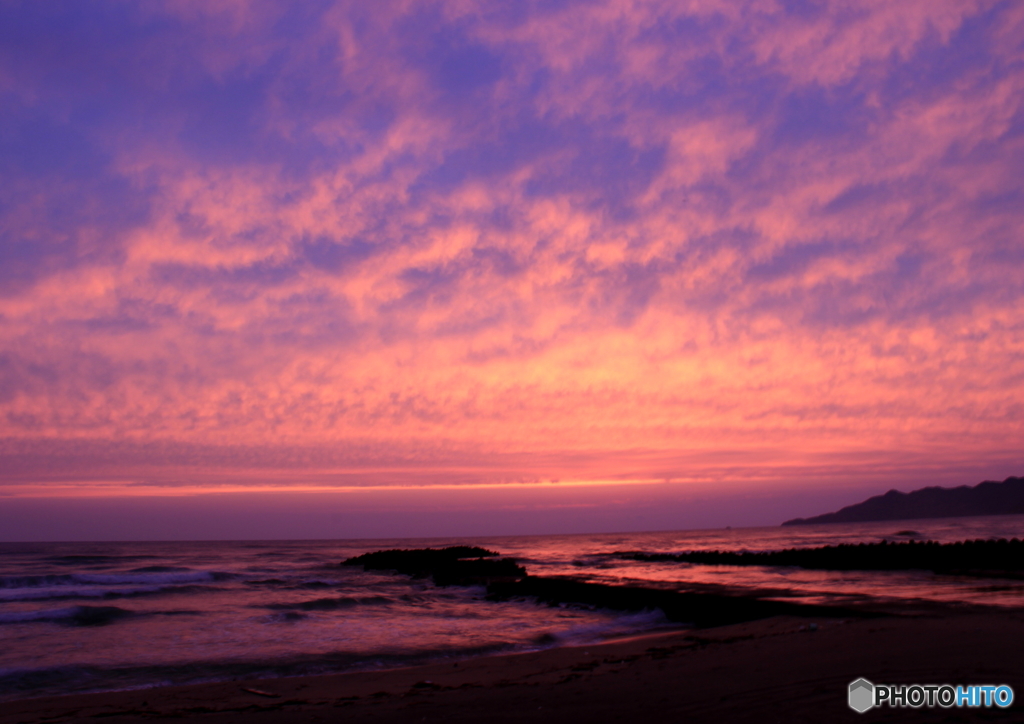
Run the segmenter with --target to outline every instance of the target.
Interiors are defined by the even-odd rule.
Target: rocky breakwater
[[[833,607],[761,599],[756,594],[734,595],[629,585],[612,585],[559,576],[544,577],[531,575],[512,558],[499,558],[501,553],[471,546],[455,546],[441,549],[397,549],[372,552],[348,559],[340,565],[361,566],[366,570],[388,570],[418,578],[430,578],[439,586],[462,585],[486,585],[489,600],[530,600],[545,606],[572,605],[627,612],[661,610],[669,621],[704,627],[718,626],[784,615],[811,617],[837,617],[871,615],[866,612]]]
[[[932,541],[919,541],[846,544],[813,548],[795,548],[766,552],[699,551],[669,553],[617,552],[619,558],[651,562],[669,562],[729,566],[787,566],[821,570],[925,570],[945,574],[1017,578],[1024,577],[1024,541],[1013,539],[973,540],[943,544]]]

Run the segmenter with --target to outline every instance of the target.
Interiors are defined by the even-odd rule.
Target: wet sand
[[[0,704],[0,724],[79,722],[178,722],[279,724],[294,722],[699,722],[769,722],[1022,721],[1023,698],[1007,709],[875,709],[860,715],[847,708],[847,685],[862,676],[876,683],[1009,684],[1024,698],[1024,611],[935,613],[846,620],[781,617],[715,628],[672,632],[586,647],[559,648],[401,669],[310,677],[210,684],[28,700]]]

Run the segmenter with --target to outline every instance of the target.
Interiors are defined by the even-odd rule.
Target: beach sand
[[[392,670],[296,678],[209,684],[27,700],[0,704],[0,724],[79,722],[179,722],[271,724],[297,722],[650,722],[790,722],[1024,721],[1024,611],[971,611],[846,619],[781,617],[721,627],[665,633],[583,647],[567,647]],[[847,708],[847,684],[861,676],[875,683],[1010,684],[1019,698],[1007,709],[897,709],[885,707],[858,714]]]

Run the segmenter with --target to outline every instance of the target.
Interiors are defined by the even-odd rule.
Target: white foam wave
[[[0,612],[0,624],[46,621],[69,623],[82,626],[92,626],[108,624],[120,619],[134,615],[132,611],[112,606],[91,606],[80,605],[56,609],[48,609],[29,611]]]
[[[553,638],[561,645],[582,645],[598,642],[609,637],[636,634],[665,626],[669,623],[664,614],[659,610],[653,610],[617,616],[610,620],[600,623],[575,626],[556,633]]]
[[[25,601],[41,601],[51,599],[127,597],[158,593],[166,593],[178,590],[191,590],[195,587],[174,585],[166,586],[153,585],[155,586],[144,586],[109,588],[77,588],[69,586],[49,588],[8,589],[0,589],[0,602]]]
[[[133,573],[123,574],[73,574],[71,577],[75,583],[105,585],[160,584],[173,584],[211,582],[217,580],[225,580],[230,574],[206,571],[179,572]]]
[[[33,621],[54,621],[72,619],[80,614],[80,607],[76,606],[63,608],[31,611],[10,612],[0,613],[0,623],[15,623]]]
[[[82,585],[93,586],[161,585],[172,584],[202,583],[225,580],[235,577],[231,574],[211,571],[177,571],[173,572],[144,572],[101,574],[73,574],[9,577],[0,578],[0,590]]]

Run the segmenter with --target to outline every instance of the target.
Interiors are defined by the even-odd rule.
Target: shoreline
[[[718,627],[650,633],[583,646],[565,646],[400,668],[296,677],[223,682],[5,701],[0,724],[57,724],[94,718],[115,722],[178,722],[278,724],[323,721],[381,722],[428,721],[561,721],[570,716],[597,722],[631,720],[707,722],[779,720],[784,721],[865,721],[846,705],[846,686],[860,676],[876,683],[1008,684],[1024,698],[1024,654],[1017,642],[1024,640],[1024,609],[948,610],[834,619],[786,615]],[[872,721],[1009,721],[1019,719],[1020,698],[1009,709],[875,709],[868,713]]]

